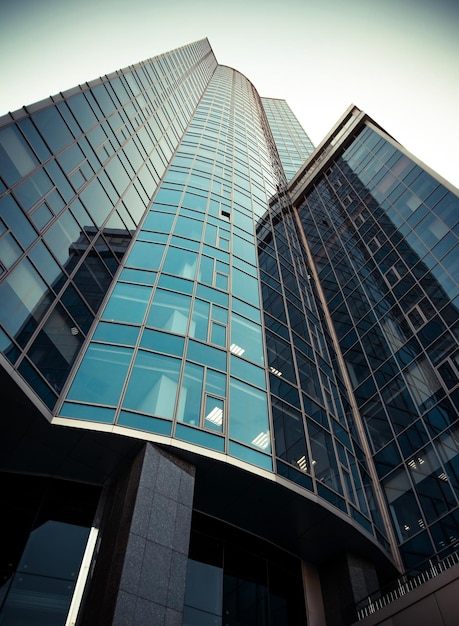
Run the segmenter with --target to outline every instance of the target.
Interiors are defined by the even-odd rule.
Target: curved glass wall
[[[458,340],[458,239],[459,199],[372,128],[366,127],[348,145],[309,191],[299,213],[327,301],[365,426],[403,557],[407,568],[424,567],[423,562],[436,553],[441,557],[457,547],[458,464],[457,427],[459,397]]]
[[[249,81],[233,69],[219,66],[211,79],[131,248],[59,412],[59,417],[91,421],[108,426],[174,438],[219,452],[283,476],[339,508],[388,547],[369,473],[322,310],[309,278],[303,247],[289,208],[274,205],[267,215],[269,200],[286,181],[261,102]]]
[[[255,238],[256,218],[265,212],[267,199],[275,189],[269,153],[260,119],[260,104],[252,85],[242,75],[227,67],[218,67],[204,94],[123,265],[123,269],[101,315],[101,319],[60,410],[60,416],[92,420],[175,437],[242,459],[266,469],[272,470],[270,423]]]

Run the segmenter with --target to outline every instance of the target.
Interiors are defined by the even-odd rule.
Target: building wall
[[[1,121],[0,142],[1,175],[0,192],[1,237],[0,242],[0,298],[3,303],[0,314],[1,351],[7,360],[49,408],[53,408],[129,244],[216,64],[207,39],[121,71],[4,117]]]
[[[457,343],[458,245],[457,225],[459,204],[457,196],[374,127],[364,126],[352,136],[315,179],[299,206],[299,216],[318,271],[318,278],[325,295],[363,420],[405,565],[409,569],[419,567],[434,554],[443,555],[456,548],[458,536],[458,449],[457,445],[458,391]]]

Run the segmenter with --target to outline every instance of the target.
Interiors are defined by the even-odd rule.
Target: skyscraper
[[[457,192],[418,163],[359,109],[352,107],[316,150],[284,101],[262,98],[242,74],[217,62],[206,39],[84,85],[2,118],[0,133],[1,182],[0,299],[2,386],[2,483],[5,496],[0,624],[53,624],[346,624],[356,620],[356,604],[400,573],[419,571],[456,550],[458,537],[457,412]]]

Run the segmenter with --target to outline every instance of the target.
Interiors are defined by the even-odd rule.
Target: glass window
[[[203,381],[204,367],[187,362],[185,366],[182,381],[177,412],[177,420],[183,422],[196,426],[200,426],[201,403],[203,388]]]
[[[383,483],[391,514],[398,536],[400,543],[417,532],[424,527],[424,521],[412,490],[410,482],[405,470],[401,470],[392,475],[391,478]]]
[[[119,344],[123,345],[134,346],[136,343],[140,327],[117,324],[102,322],[101,320],[98,324],[92,338],[95,341],[99,341],[111,344]]]
[[[231,344],[230,349],[232,353],[238,356],[242,356],[259,364],[264,364],[263,344],[261,327],[248,320],[233,313],[231,317]]]
[[[264,389],[266,388],[265,370],[233,355],[231,355],[230,359],[231,371],[231,375],[241,379]]]
[[[27,211],[43,197],[52,188],[52,184],[45,170],[42,169],[37,172],[25,180],[20,186],[15,189],[14,194],[20,202],[23,208]]]
[[[336,458],[331,436],[328,432],[316,424],[310,423],[308,427],[311,445],[312,462],[316,479],[325,485],[342,494],[342,490]]]
[[[155,293],[152,305],[147,320],[147,325],[180,334],[186,334],[187,330],[191,299],[189,296],[171,292],[161,289],[157,289]]]
[[[130,378],[129,383],[123,403],[124,408],[132,409],[143,413],[150,414],[165,418],[172,419],[175,405],[181,361],[173,358],[139,350]]]
[[[48,283],[49,285],[54,286],[55,280],[57,283],[57,287],[59,290],[62,285],[62,281],[58,281],[59,278],[63,278],[64,274],[62,269],[56,262],[42,241],[39,241],[30,251],[29,256],[39,271]]]
[[[89,185],[80,195],[80,197],[96,225],[100,227],[106,219],[113,207],[112,203],[97,177]]]
[[[80,93],[68,99],[67,103],[84,132],[88,130],[98,121],[85,98],[84,94]]]
[[[0,260],[7,269],[11,267],[21,255],[23,251],[17,243],[11,233],[7,233],[0,241]]]
[[[15,125],[11,125],[3,129],[0,133],[0,168],[3,177],[9,185],[12,185],[30,172],[38,165],[38,161]]]
[[[121,411],[117,421],[117,425],[125,426],[148,432],[152,432],[164,435],[170,435],[172,426],[171,422],[165,420],[133,413],[126,411]]]
[[[70,265],[71,262],[78,262],[83,251],[89,246],[89,242],[85,235],[81,233],[81,228],[69,212],[64,212],[57,221],[48,231],[45,235],[44,239],[59,261],[63,266]]]
[[[79,400],[90,403],[112,405],[117,406],[131,358],[133,349],[97,344],[90,344],[80,366],[67,396],[69,400]]]
[[[148,329],[144,329],[140,344],[141,347],[159,352],[177,356],[182,356],[184,348],[184,339],[185,338],[154,330]]]
[[[83,339],[73,321],[59,303],[58,303],[47,319],[44,325],[28,351],[28,356],[55,391],[60,392],[76,356],[80,349]]]
[[[232,269],[232,289],[233,295],[258,307],[259,307],[258,281],[254,278],[235,268]]]
[[[138,323],[142,323],[151,292],[149,287],[139,285],[124,283],[117,283],[104,310],[103,317],[115,321]]]
[[[187,357],[189,359],[206,365],[222,371],[226,371],[226,352],[198,342],[190,339],[188,344]]]
[[[267,400],[265,393],[240,381],[231,378],[230,385],[231,389],[230,394],[230,416],[229,431],[230,437],[253,446],[265,452],[270,452],[270,438],[268,417]]]
[[[15,235],[18,240],[25,249],[37,238],[37,234],[28,220],[11,195],[5,195],[0,201],[0,216]]]
[[[309,456],[307,450],[302,416],[301,413],[279,401],[274,398],[273,409],[273,424],[275,436],[276,455],[297,468],[302,472],[307,473],[311,473],[311,467],[309,461]]]
[[[126,266],[136,267],[142,269],[159,269],[164,251],[166,245],[139,241],[136,241],[126,261]]]
[[[45,301],[45,296],[48,290],[47,286],[39,276],[28,260],[26,259],[17,266],[5,280],[0,287],[0,300],[3,304],[0,308],[0,321],[4,327],[12,336],[21,331],[26,321],[30,322],[33,317],[37,320],[41,319],[49,303]]]
[[[209,313],[210,307],[209,303],[196,299],[194,303],[191,323],[189,332],[190,336],[203,341],[207,340],[209,317]]]
[[[194,279],[196,274],[196,271],[198,255],[194,252],[170,246],[168,250],[163,267],[163,271],[183,278]]]
[[[55,107],[49,107],[49,108],[34,114],[32,119],[40,131],[53,153],[57,153],[64,147],[73,141],[73,138],[69,130]]]
[[[204,417],[204,425],[205,427],[218,432],[222,432],[223,428],[224,412],[224,400],[207,395],[205,400]]]
[[[169,233],[171,232],[173,223],[175,218],[175,215],[171,213],[167,213],[156,211],[150,211],[147,216],[142,226],[142,230],[148,230]]]
[[[177,235],[200,241],[202,236],[203,223],[200,221],[179,215],[175,224],[174,230],[174,234]]]

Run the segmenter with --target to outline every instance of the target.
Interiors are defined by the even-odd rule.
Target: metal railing
[[[434,563],[430,561],[431,567],[416,576],[408,578],[406,575],[400,578],[392,585],[392,589],[384,593],[382,590],[370,596],[365,600],[361,601],[357,606],[357,616],[359,621],[374,613],[418,587],[437,576],[442,572],[450,568],[459,563],[459,552],[456,551],[438,562]]]

